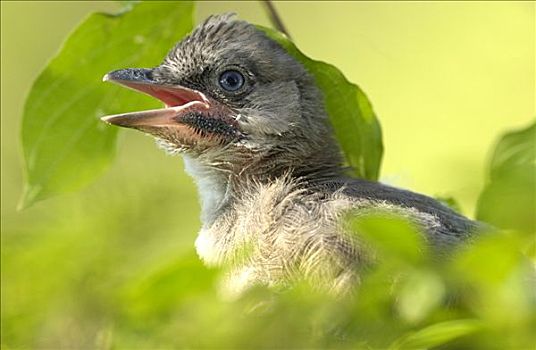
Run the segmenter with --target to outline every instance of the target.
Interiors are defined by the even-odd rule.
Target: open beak
[[[132,128],[155,127],[171,127],[181,125],[181,117],[190,112],[206,112],[211,106],[208,98],[201,92],[181,86],[171,86],[159,84],[153,80],[152,75],[153,69],[123,69],[109,72],[103,77],[103,81],[109,81],[132,89],[147,94],[160,100],[165,103],[165,108],[159,109],[126,113],[102,117],[101,120],[113,125]]]

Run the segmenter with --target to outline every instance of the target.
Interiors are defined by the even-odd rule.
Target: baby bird
[[[322,95],[311,74],[279,45],[254,26],[231,15],[211,16],[173,48],[159,66],[149,69],[123,69],[108,73],[104,79],[150,95],[162,101],[166,108],[104,117],[104,121],[110,124],[136,129],[154,136],[161,147],[168,153],[182,153],[186,170],[197,182],[202,206],[202,227],[195,243],[198,254],[206,264],[231,266],[227,283],[229,292],[238,293],[255,284],[273,286],[287,283],[296,277],[309,279],[336,291],[349,289],[358,279],[358,271],[364,255],[355,235],[350,233],[343,220],[346,214],[363,215],[376,211],[391,213],[405,217],[420,227],[430,245],[440,252],[470,236],[480,226],[431,198],[378,183],[349,177],[343,163],[340,149],[333,135],[324,106]]]

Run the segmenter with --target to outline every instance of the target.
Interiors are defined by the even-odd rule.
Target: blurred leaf
[[[158,63],[172,45],[192,29],[193,4],[186,2],[150,2],[137,4],[131,11],[126,10],[118,15],[95,13],[91,15],[70,35],[60,52],[47,66],[34,83],[26,101],[22,124],[22,140],[25,162],[26,184],[20,206],[27,207],[36,201],[58,194],[78,189],[87,184],[104,171],[114,155],[117,128],[107,128],[98,117],[130,110],[156,108],[158,103],[149,98],[118,87],[102,86],[101,79],[110,70],[132,66],[136,67],[153,66]]]
[[[405,336],[395,341],[390,348],[391,350],[406,349],[429,349],[441,345],[458,338],[469,334],[474,333],[482,328],[482,324],[477,320],[466,319],[468,320],[461,320],[449,321],[435,324],[422,329]]]
[[[521,325],[528,325],[530,318],[535,316],[534,283],[534,267],[521,252],[532,238],[517,232],[495,232],[491,234],[482,235],[469,246],[461,248],[453,257],[446,271],[450,271],[449,279],[456,289],[462,293],[464,303],[490,327],[511,331],[515,329],[522,333]],[[523,343],[524,339],[518,338],[517,342]]]
[[[305,55],[284,35],[272,29],[259,26],[257,27],[262,30],[271,38],[276,41],[295,58],[302,63],[314,77],[324,96],[326,109],[338,140],[341,146],[348,164],[353,170],[356,176],[372,180],[378,179],[383,149],[380,125],[378,120],[367,97],[359,87],[346,79],[340,70],[327,63],[311,59]]]
[[[445,287],[440,277],[434,271],[422,270],[417,270],[411,272],[408,276],[404,276],[401,284],[397,291],[396,306],[401,317],[409,323],[414,323],[422,321],[425,317],[429,315],[432,310],[439,306],[445,293]]]
[[[414,225],[401,217],[397,217],[391,214],[384,214],[378,213],[355,217],[350,219],[353,230],[359,237],[372,244],[373,248],[380,252],[384,257],[399,259],[397,260],[414,264],[421,262],[426,255],[426,248],[423,236]]]
[[[495,180],[501,177],[502,174],[507,173],[513,168],[521,166],[526,166],[527,164],[536,165],[536,120],[533,124],[526,128],[521,130],[508,133],[503,136],[496,147],[491,162],[490,167],[491,181]]]
[[[523,259],[521,253],[522,241],[519,236],[513,234],[501,233],[494,233],[496,234],[483,235],[469,247],[460,250],[452,261],[453,273],[458,281],[467,281],[478,286],[484,290],[492,290],[505,281],[519,265]]]
[[[181,305],[184,301],[190,298],[201,295],[205,292],[212,290],[215,280],[216,271],[207,269],[195,254],[189,254],[178,259],[141,278],[126,289],[126,298],[125,300],[128,304],[127,311],[136,318],[146,319],[152,315],[164,315],[171,312]]]
[[[502,228],[510,228],[533,233],[536,229],[536,122],[525,129],[505,134],[498,143],[493,153],[489,168],[489,182],[479,197],[477,209],[477,218]]]

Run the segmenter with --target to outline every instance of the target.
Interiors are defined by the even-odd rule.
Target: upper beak
[[[206,109],[210,108],[209,101],[205,95],[198,91],[181,86],[159,84],[153,78],[153,69],[123,69],[109,72],[103,77],[103,81],[110,81],[157,98],[166,104],[166,108],[120,114],[102,117],[101,120],[114,125],[133,128],[146,126],[150,127],[169,126],[180,124],[180,117],[187,111],[198,109]]]

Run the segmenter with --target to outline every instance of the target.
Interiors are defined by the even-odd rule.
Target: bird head
[[[160,145],[170,153],[181,152],[198,159],[212,167],[233,171],[242,171],[246,168],[262,171],[295,167],[305,162],[322,165],[340,163],[339,149],[333,139],[324,108],[322,98],[313,78],[300,63],[293,58],[277,43],[269,38],[260,30],[245,21],[236,20],[233,15],[211,16],[172,49],[159,66],[149,69],[132,68],[113,71],[104,76],[104,80],[114,82],[157,98],[165,104],[164,108],[103,117],[104,122],[119,126],[137,129],[156,137]]]

